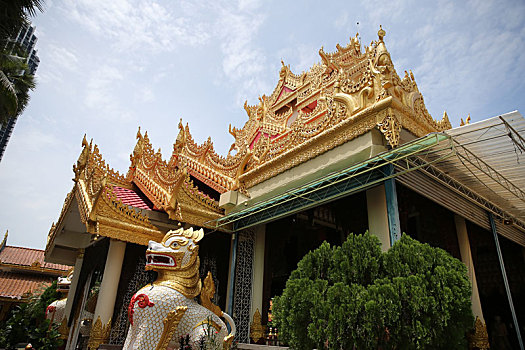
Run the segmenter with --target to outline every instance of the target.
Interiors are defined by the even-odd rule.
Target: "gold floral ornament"
[[[131,165],[130,166],[130,171],[134,170],[136,167],[137,163],[140,159],[143,153],[144,145],[144,139],[140,131],[140,126],[139,126],[136,137],[137,141],[137,142],[134,149],[132,154],[130,156]]]
[[[216,291],[214,282],[212,276],[211,272],[209,272],[204,280],[203,286],[200,297],[201,305],[205,307],[211,311],[215,314],[220,317],[222,316],[222,311],[219,306],[215,305],[211,300],[214,296]]]
[[[91,330],[90,336],[88,344],[88,350],[96,350],[102,344],[107,342],[109,338],[111,329],[111,318],[106,325],[102,324],[100,317],[98,317]]]
[[[395,147],[399,144],[399,140],[401,128],[401,125],[393,114],[388,114],[382,122],[378,124],[380,130],[384,135],[389,144],[393,147]]]
[[[73,165],[73,171],[75,175],[74,179],[72,179],[76,182],[77,182],[82,172],[85,168],[89,159],[90,154],[92,145],[92,141],[88,144],[86,137],[86,135],[84,135],[82,142],[83,149],[77,161],[76,165]]]
[[[468,334],[469,349],[475,349],[486,350],[490,348],[489,340],[487,331],[486,324],[484,323],[476,316],[475,324],[474,329],[472,333]]]
[[[253,316],[253,319],[250,325],[250,337],[253,341],[254,343],[258,343],[265,335],[265,327],[262,325],[261,320],[261,315],[258,308],[257,308]]]
[[[63,340],[65,340],[68,338],[69,334],[69,328],[67,325],[67,319],[68,318],[64,317],[58,329],[59,334],[60,334],[59,338]]]
[[[164,350],[168,349],[168,346],[172,336],[175,332],[182,318],[187,310],[187,306],[179,306],[176,310],[170,311],[166,317],[163,321],[163,331],[160,339],[156,348],[156,350]]]

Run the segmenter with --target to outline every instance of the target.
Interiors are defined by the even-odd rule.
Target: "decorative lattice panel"
[[[255,241],[255,233],[251,228],[238,232],[238,240],[236,264],[235,275],[235,283],[233,309],[233,316],[237,329],[236,340],[242,343],[249,343],[250,312],[252,293],[253,269]]]
[[[136,292],[150,281],[151,277],[151,272],[145,271],[145,257],[140,255],[137,259],[137,263],[127,286],[121,305],[120,310],[111,330],[109,344],[123,345],[124,344],[129,326],[128,313],[128,306],[132,297]]]

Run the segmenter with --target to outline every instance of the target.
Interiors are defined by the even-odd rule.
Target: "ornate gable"
[[[79,237],[85,237],[85,233],[95,235],[91,237],[105,236],[125,241],[146,245],[149,240],[163,238],[163,232],[151,223],[143,209],[134,208],[128,203],[124,203],[115,192],[116,187],[132,189],[133,185],[128,179],[108,166],[103,159],[98,148],[92,141],[88,143],[85,136],[82,142],[83,149],[73,169],[75,176],[73,180],[75,184],[71,192],[67,195],[57,223],[51,226],[46,247],[46,254],[51,253],[55,246],[59,236],[70,233]],[[66,249],[77,248],[74,244],[85,245],[84,238],[78,238],[76,242],[62,243]],[[84,227],[81,231],[72,221],[79,220]],[[77,228],[70,231],[67,225],[72,225]],[[78,213],[78,219],[74,219],[74,213]],[[71,207],[76,204],[77,208]]]
[[[208,226],[207,222],[222,215],[222,211],[218,205],[218,201],[212,198],[197,187],[192,180],[190,174],[219,194],[231,187],[231,179],[219,173],[206,164],[214,153],[212,144],[210,139],[203,146],[197,146],[189,133],[188,127],[184,128],[180,122],[179,126],[180,132],[174,147],[174,151],[169,162],[165,162],[162,158],[160,150],[155,153],[146,132],[143,137],[139,130],[137,134],[137,143],[131,157],[131,164],[127,179],[138,187],[154,204],[156,208],[168,213],[170,219],[189,223],[193,225]]]
[[[391,148],[399,144],[399,135],[402,127],[418,137],[451,128],[446,113],[441,121],[435,121],[427,111],[412,73],[405,72],[405,76],[401,79],[396,72],[384,42],[385,31],[380,27],[377,41],[373,41],[363,52],[357,35],[344,47],[337,45],[337,51],[329,53],[320,48],[321,64],[314,65],[310,70],[299,75],[292,73],[290,67],[282,63],[277,86],[269,97],[263,95],[256,106],[244,105],[249,118],[241,130],[230,126],[230,133],[236,138],[232,148],[245,157],[235,179],[237,186],[248,188],[260,182],[375,128],[380,129]]]

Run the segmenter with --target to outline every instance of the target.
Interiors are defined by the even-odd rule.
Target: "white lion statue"
[[[204,343],[206,349],[218,348],[229,349],[235,334],[235,325],[230,316],[222,312],[219,307],[211,303],[210,298],[216,291],[210,273],[206,278],[201,293],[201,282],[199,276],[198,242],[203,238],[204,233],[202,229],[195,231],[191,228],[187,229],[180,228],[174,231],[170,231],[166,234],[161,243],[150,241],[146,253],[146,269],[158,271],[158,277],[155,282],[140,289],[131,299],[128,310],[130,326],[123,350],[161,350],[179,348],[180,337],[189,338],[189,345],[194,349],[198,349]],[[225,318],[232,329],[229,335],[226,325],[220,317]],[[201,306],[193,299],[199,295],[201,296]]]
[[[53,323],[60,324],[65,316],[65,310],[68,294],[72,280],[73,270],[71,270],[66,277],[58,277],[57,286],[57,291],[63,293],[64,297],[51,303],[46,309],[46,318],[50,320],[52,324]]]

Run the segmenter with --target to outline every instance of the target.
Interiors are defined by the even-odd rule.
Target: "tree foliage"
[[[29,297],[29,302],[18,305],[11,312],[8,319],[0,330],[0,347],[7,349],[15,349],[17,343],[31,343],[35,349],[50,350],[58,348],[63,343],[59,338],[58,326],[56,325],[49,327],[50,321],[45,318],[45,311],[48,305],[60,298],[60,293],[56,291],[57,286],[56,281],[41,294],[35,293]]]
[[[0,0],[0,47],[4,47],[9,39],[14,37],[22,26],[28,24],[29,18],[35,15],[38,11],[42,12],[44,1],[40,0]]]
[[[35,15],[37,11],[43,11],[43,0],[0,0],[0,124],[6,123],[9,119],[20,115],[29,101],[29,91],[35,88],[34,76],[30,72],[27,66],[27,53],[14,40],[20,29],[29,24],[29,17]]]
[[[9,119],[20,115],[29,101],[29,92],[35,88],[35,83],[34,76],[30,74],[30,71],[26,62],[27,58],[25,54],[20,50],[14,50],[21,55],[12,54],[13,49],[7,50],[5,47],[0,53],[0,124],[5,122]],[[14,42],[12,48],[17,46]]]
[[[362,235],[350,235],[341,247],[331,247],[326,241],[317,249],[309,253],[298,263],[298,267],[291,275],[281,296],[274,298],[273,315],[282,339],[295,349],[463,349],[467,346],[465,334],[472,327],[473,321],[470,296],[471,290],[465,265],[442,250],[420,243],[404,234],[387,253],[381,252],[379,239],[366,233]]]

